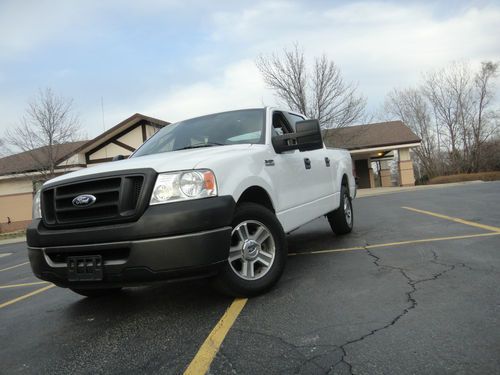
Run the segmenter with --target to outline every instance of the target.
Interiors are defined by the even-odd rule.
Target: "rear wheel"
[[[88,289],[70,288],[72,291],[83,296],[90,297],[92,298],[106,296],[110,295],[115,294],[121,291],[122,288],[115,288],[93,289]]]
[[[335,234],[340,235],[349,233],[352,231],[354,218],[353,215],[352,201],[349,195],[347,187],[344,184],[341,189],[340,205],[338,209],[329,213],[327,216],[329,222],[332,229]]]
[[[231,243],[228,260],[217,277],[216,286],[225,293],[234,296],[253,296],[266,292],[277,282],[283,272],[287,256],[286,238],[280,223],[272,212],[261,205],[245,202],[237,206],[232,224]]]

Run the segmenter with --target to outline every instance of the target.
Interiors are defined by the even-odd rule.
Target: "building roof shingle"
[[[388,122],[375,123],[327,130],[324,134],[324,141],[327,146],[352,150],[403,144],[417,143],[421,141],[419,137],[412,132],[412,130],[401,121],[392,121]]]
[[[135,114],[97,136],[94,139],[63,144],[58,145],[56,151],[56,160],[59,163],[75,154],[89,149],[101,144],[116,134],[123,131],[136,124],[142,122],[152,124],[161,127],[171,124],[168,122],[161,120],[138,113]],[[38,171],[48,165],[47,147],[42,147],[37,149],[8,156],[0,159],[0,176],[5,175],[26,173],[36,171]]]
[[[48,155],[47,151],[48,147],[44,146],[30,151],[23,152],[5,157],[0,159],[0,176],[3,175],[26,173],[40,170],[43,166],[48,166]],[[60,161],[87,142],[88,141],[78,141],[55,146],[56,160]]]

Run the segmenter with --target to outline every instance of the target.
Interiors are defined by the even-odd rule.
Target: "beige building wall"
[[[142,134],[142,130],[140,126],[138,127],[118,138],[118,142],[119,141],[130,146],[134,148],[138,148],[143,142]],[[131,151],[127,151],[128,154]]]
[[[33,194],[33,184],[31,178],[24,178],[19,178],[5,179],[0,179],[0,196],[10,195],[24,193],[28,193]]]
[[[146,140],[150,138],[153,135],[160,130],[156,127],[148,125],[146,125]]]
[[[5,195],[0,197],[0,222],[5,224],[8,220],[7,217],[9,217],[12,222],[28,220],[31,220],[32,216],[32,203],[33,193],[23,193],[25,194]]]
[[[400,186],[415,186],[415,180],[413,166],[413,162],[411,161],[410,152],[409,148],[405,149],[399,149],[399,166]]]
[[[91,154],[89,154],[89,160],[95,160],[100,159],[111,158],[117,155],[130,155],[131,153],[130,151],[115,144],[111,143]]]
[[[391,187],[392,185],[392,180],[391,173],[390,169],[381,169],[380,172],[381,182],[381,186],[384,187]]]
[[[114,143],[111,143],[89,155],[89,160],[94,160],[110,158],[119,155],[129,156],[132,152]],[[126,133],[116,140],[120,142],[136,149],[143,144],[142,126],[139,126]],[[146,124],[146,138],[148,138],[154,134],[158,130],[154,127]]]
[[[19,179],[0,180],[0,233],[13,231],[23,229],[28,225],[32,218],[32,209],[33,187],[31,179],[27,178],[17,178]],[[10,218],[10,225],[8,222]]]
[[[58,164],[58,166],[62,167],[67,166],[80,165],[84,165],[86,164],[85,155],[82,153],[78,153],[74,155],[63,161],[62,163]]]
[[[390,167],[388,160],[384,160],[380,162],[380,168],[381,166],[380,172],[381,187],[389,187],[393,186],[392,183],[392,179]]]
[[[374,188],[376,186],[375,182],[375,178],[373,170],[370,166],[368,169],[369,173],[370,187],[370,188]],[[371,165],[370,163],[369,165]]]

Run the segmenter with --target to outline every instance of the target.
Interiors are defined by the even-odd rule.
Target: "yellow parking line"
[[[0,304],[0,309],[13,304],[30,297],[45,291],[49,289],[54,287],[56,285],[51,284],[49,285],[44,287],[16,298],[15,298],[4,303]]]
[[[30,262],[26,262],[19,264],[9,267],[2,269],[0,269],[0,272],[8,270],[22,266],[27,264]]]
[[[408,210],[428,215],[459,223],[491,231],[496,232],[500,232],[500,228],[483,224],[449,216],[441,214],[423,210],[410,207],[403,206],[402,208]]]
[[[49,282],[43,281],[39,282],[25,283],[17,284],[13,284],[0,286],[0,289],[14,288],[19,287],[33,286],[36,285],[46,284]]]
[[[306,255],[321,254],[326,253],[343,252],[359,250],[363,250],[366,248],[361,246],[357,246],[355,247],[344,248],[334,249],[322,250],[312,251],[308,251],[292,253],[289,253],[288,256]]]
[[[185,375],[204,374],[208,372],[209,368],[229,330],[232,326],[244,307],[248,299],[241,298],[243,299],[236,298],[232,303],[206,339],[184,373]]]
[[[346,248],[323,250],[305,252],[289,253],[289,256],[306,255],[323,254],[328,253],[343,252],[361,250],[376,248],[386,247],[390,247],[420,243],[440,241],[456,240],[472,238],[500,235],[500,232],[488,232],[490,233],[485,233],[465,235],[442,237],[429,238],[423,239],[402,241],[398,242],[375,244],[365,246],[361,246]]]
[[[247,299],[235,299],[206,339],[185,371],[183,375],[206,374],[209,370],[210,366],[227,334],[247,302]],[[464,235],[421,239],[368,245],[345,248],[294,253],[289,253],[289,256],[306,255],[320,254],[361,250],[385,247],[390,247],[420,243],[440,241],[455,240],[500,235],[500,232],[491,232],[487,233]]]

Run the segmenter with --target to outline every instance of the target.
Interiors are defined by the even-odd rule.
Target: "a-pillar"
[[[415,186],[415,180],[413,166],[410,155],[410,148],[399,149],[399,178],[401,186]]]

